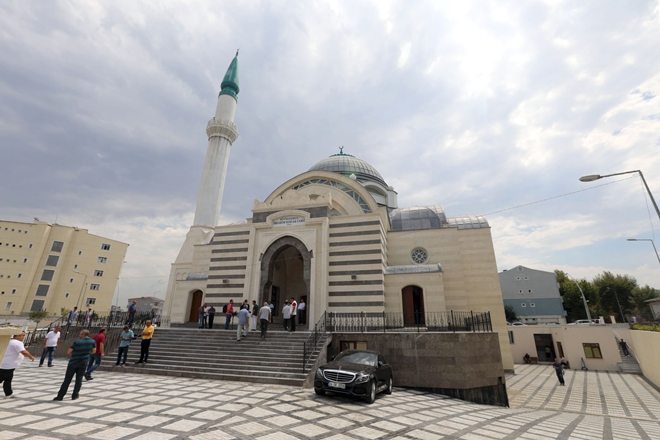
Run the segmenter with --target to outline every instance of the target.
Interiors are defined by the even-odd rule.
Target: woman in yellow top
[[[145,322],[145,326],[142,333],[141,350],[140,357],[136,364],[141,363],[147,363],[148,359],[149,349],[151,341],[152,340],[155,328],[152,324],[152,320],[148,320]]]

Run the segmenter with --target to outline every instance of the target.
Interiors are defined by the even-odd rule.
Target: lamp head
[[[599,175],[586,175],[579,178],[579,180],[583,182],[589,182],[597,180],[601,178],[601,176]]]
[[[627,241],[639,241],[636,239],[632,238],[628,238]]]

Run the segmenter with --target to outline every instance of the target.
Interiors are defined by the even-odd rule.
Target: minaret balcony
[[[206,131],[209,139],[213,137],[222,137],[227,139],[231,144],[235,141],[239,134],[236,124],[231,121],[225,120],[217,120],[213,118],[208,122]]]

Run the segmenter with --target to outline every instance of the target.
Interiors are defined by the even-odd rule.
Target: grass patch
[[[633,330],[637,330],[650,331],[660,332],[660,324],[646,324],[636,323],[631,325],[631,329]]]

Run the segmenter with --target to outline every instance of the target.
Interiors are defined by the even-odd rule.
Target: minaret
[[[208,259],[201,258],[195,250],[208,244],[213,239],[214,229],[218,222],[231,146],[238,136],[238,130],[234,122],[239,90],[237,51],[223,79],[214,117],[207,123],[208,146],[199,187],[194,221],[179,252],[175,261],[171,267],[163,313],[165,322],[182,323],[188,320],[194,292],[205,291],[208,272]]]
[[[231,146],[238,136],[238,130],[234,122],[235,113],[237,104],[237,94],[239,93],[237,52],[230,65],[221,84],[221,89],[218,99],[215,115],[208,123],[206,131],[208,138],[208,146],[201,181],[198,192],[196,209],[193,226],[209,226],[213,227],[217,225],[221,206],[230,151]]]

